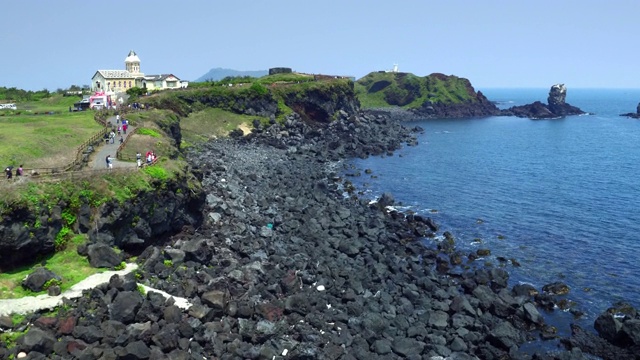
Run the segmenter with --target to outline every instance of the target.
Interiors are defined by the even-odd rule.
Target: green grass
[[[104,271],[104,269],[97,269],[91,267],[87,258],[77,254],[77,246],[85,240],[84,236],[80,235],[75,237],[70,241],[65,249],[42,259],[48,269],[62,277],[62,281],[60,287],[63,292],[67,290],[90,275]],[[37,293],[24,289],[21,285],[21,281],[37,267],[41,266],[41,262],[36,265],[26,266],[8,272],[0,273],[0,299],[18,298],[26,296],[32,296],[47,293],[44,291]]]
[[[0,333],[0,342],[5,344],[7,349],[11,349],[17,345],[17,339],[28,331],[28,327],[24,329],[26,330],[15,332],[11,331]],[[13,358],[10,355],[9,359]]]
[[[354,87],[362,108],[377,108],[393,106],[399,106],[403,108],[418,108],[428,101],[435,103],[454,104],[469,101],[474,101],[475,94],[468,80],[454,76],[446,76],[442,74],[432,74],[423,78],[409,73],[395,73],[373,72],[358,80]]]
[[[23,113],[44,112],[64,112],[68,113],[68,108],[78,101],[82,100],[82,96],[70,96],[66,97],[61,95],[55,95],[40,100],[20,103],[16,103],[18,110],[16,111],[23,111]],[[92,110],[87,113],[93,114]]]
[[[33,168],[52,168],[66,165],[75,160],[76,148],[103,128],[93,119],[93,112],[65,112],[52,115],[24,115],[0,116],[0,166],[15,166],[23,164],[26,169]]]
[[[145,135],[158,138],[162,136],[156,131],[152,129],[144,128],[139,128],[137,133],[141,135]]]
[[[230,131],[241,127],[246,134],[248,130],[253,128],[252,123],[254,119],[258,119],[262,121],[268,121],[268,119],[262,117],[236,114],[231,112],[216,108],[207,108],[207,109],[195,112],[182,119],[180,124],[183,138],[183,141],[189,144],[195,144],[207,141],[214,138],[227,136]]]
[[[267,85],[280,82],[305,82],[314,80],[314,76],[312,75],[293,73],[287,73],[285,74],[277,74],[264,76],[258,79],[258,82],[264,85]]]

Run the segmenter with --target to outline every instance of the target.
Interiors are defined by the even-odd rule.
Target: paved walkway
[[[116,159],[116,153],[120,144],[118,135],[117,134],[113,144],[111,143],[105,144],[104,139],[100,144],[96,152],[92,155],[93,159],[90,163],[92,169],[107,169],[105,158],[110,154],[113,159],[113,168],[133,167],[137,167],[136,162],[122,161]],[[129,125],[127,134],[122,134],[123,139],[126,140],[129,135],[133,133],[135,127]],[[117,127],[116,121],[116,117],[112,116],[107,119],[107,122],[113,124]]]
[[[138,266],[135,264],[127,264],[125,269],[117,271],[108,271],[92,275],[71,287],[71,288],[60,295],[56,296],[50,296],[46,294],[35,296],[31,296],[15,299],[8,299],[0,300],[0,316],[15,314],[25,314],[48,309],[53,309],[63,304],[63,298],[71,299],[81,297],[82,291],[90,289],[104,283],[108,283],[110,278],[114,275],[125,275],[136,270]],[[151,291],[158,292],[166,298],[174,297],[175,301],[175,305],[186,310],[192,305],[187,299],[173,296],[162,291],[143,285],[147,292]]]

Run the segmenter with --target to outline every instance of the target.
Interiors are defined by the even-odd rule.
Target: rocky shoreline
[[[293,115],[283,125],[260,126],[247,137],[210,142],[188,157],[206,193],[203,225],[195,228],[190,225],[161,245],[147,247],[138,257],[139,271],[124,277],[115,277],[76,300],[68,300],[55,317],[33,314],[28,320],[33,325],[13,350],[0,350],[0,359],[24,350],[30,358],[127,359],[402,359],[583,359],[582,347],[599,356],[604,356],[586,345],[601,339],[616,359],[634,359],[638,320],[635,311],[623,320],[615,313],[601,319],[601,328],[627,349],[612,346],[610,342],[587,334],[564,342],[572,351],[559,350],[554,354],[526,354],[519,351],[519,345],[539,337],[554,338],[554,330],[546,325],[537,307],[544,304],[553,308],[563,284],[552,284],[539,291],[523,284],[508,288],[509,273],[501,268],[476,267],[474,260],[479,253],[464,254],[456,250],[454,237],[423,216],[387,210],[394,200],[388,193],[373,204],[358,197],[352,185],[340,176],[343,159],[389,154],[403,145],[416,145],[411,132],[389,116],[377,113],[342,114],[341,118],[324,127],[310,126]],[[186,312],[158,294],[139,292],[137,281],[191,301],[194,305]],[[425,247],[422,240],[442,235],[444,240]]]

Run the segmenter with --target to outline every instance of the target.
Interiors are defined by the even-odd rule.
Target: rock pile
[[[214,141],[188,155],[206,190],[205,225],[185,230],[161,246],[149,246],[138,256],[139,271],[125,278],[117,277],[70,303],[55,317],[32,317],[32,327],[11,352],[28,351],[30,358],[127,359],[485,359],[529,358],[518,351],[521,344],[534,338],[530,330],[548,330],[534,302],[535,290],[523,285],[508,289],[508,273],[502,268],[479,268],[474,265],[475,254],[463,254],[456,249],[454,236],[447,233],[440,248],[425,246],[421,240],[434,237],[438,227],[428,218],[388,210],[394,199],[388,195],[377,204],[370,204],[349,193],[350,186],[339,177],[340,160],[347,156],[386,154],[405,142],[414,143],[409,131],[380,115],[345,116],[324,128],[313,128],[292,116],[284,124],[258,128],[254,134],[241,140]],[[185,312],[156,292],[142,293],[136,285],[136,280],[189,300],[193,305]],[[554,358],[581,359],[582,354],[577,345],[573,351]],[[547,289],[564,289],[561,283]],[[544,298],[553,302],[553,293]]]

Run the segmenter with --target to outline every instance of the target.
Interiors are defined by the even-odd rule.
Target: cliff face
[[[71,214],[74,220],[69,225],[69,215],[65,214],[70,205],[63,200],[50,209],[43,208],[38,211],[24,207],[15,208],[11,214],[5,215],[0,223],[0,269],[5,270],[24,264],[32,263],[42,255],[53,253],[56,248],[57,238],[65,226],[77,234],[87,234],[92,242],[101,242],[124,249],[134,249],[144,247],[158,238],[178,232],[186,225],[197,226],[202,220],[201,209],[204,203],[204,195],[201,190],[187,187],[185,179],[177,179],[156,184],[156,189],[139,194],[133,201],[121,203],[117,201],[110,201],[95,207],[90,203],[73,204],[78,209]]]
[[[353,83],[345,80],[339,80],[333,81],[318,81],[317,83],[295,84],[281,87],[275,90],[275,94],[283,99],[285,105],[299,115],[304,122],[313,123],[328,123],[338,118],[339,112],[350,114],[354,114],[358,112],[360,105],[355,95]]]
[[[495,116],[500,114],[500,110],[479,91],[474,96],[472,100],[468,100],[458,103],[446,103],[426,101],[419,109],[412,110],[416,115],[431,118],[463,118],[474,117]]]
[[[268,118],[275,118],[280,117],[292,111],[300,115],[304,121],[326,123],[337,118],[339,112],[343,111],[350,114],[356,113],[360,107],[354,92],[353,83],[343,79],[322,80],[300,83],[294,83],[274,84],[266,86],[255,83],[252,85],[246,84],[234,87],[224,87],[220,86],[197,88],[157,94],[142,101],[146,104],[155,108],[173,110],[178,116],[186,116],[190,113],[208,107],[218,108],[239,114],[260,116]]]

